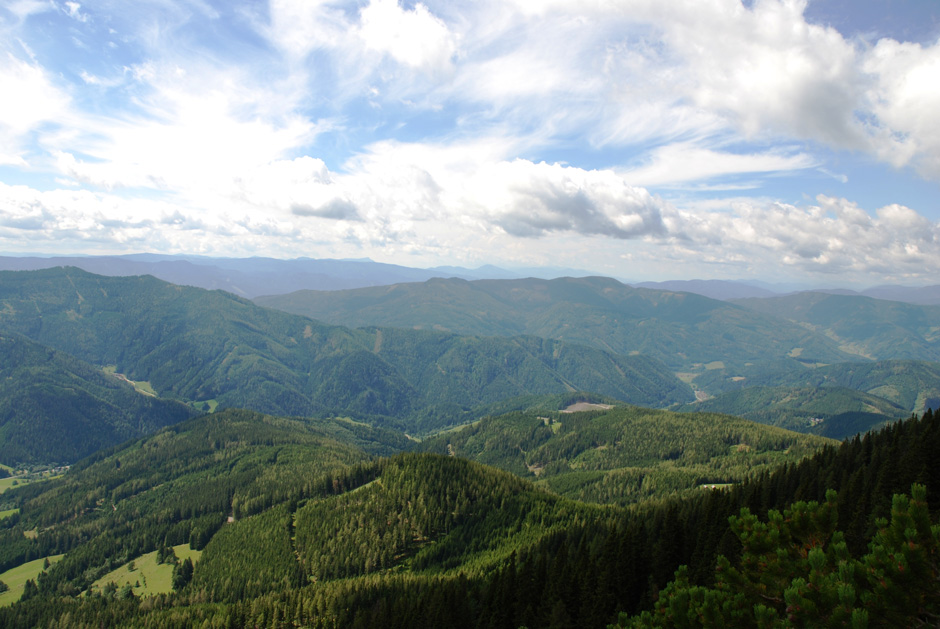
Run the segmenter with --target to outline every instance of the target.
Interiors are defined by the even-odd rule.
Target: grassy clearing
[[[4,493],[7,490],[16,485],[24,484],[24,480],[19,478],[13,477],[9,477],[0,479],[0,494]]]
[[[22,595],[26,581],[30,579],[35,580],[43,570],[43,566],[46,559],[48,559],[51,565],[60,560],[64,555],[57,555],[44,558],[38,559],[9,570],[0,575],[0,580],[7,584],[10,589],[6,592],[0,594],[0,606],[8,606],[18,601]]]
[[[14,470],[13,468],[4,464],[0,463],[0,469],[2,469],[12,474]]]
[[[135,596],[148,596],[161,593],[168,593],[172,591],[172,582],[173,564],[158,564],[156,558],[157,552],[153,551],[138,557],[100,578],[91,586],[92,590],[100,590],[112,581],[119,589],[126,585],[132,585]],[[174,552],[180,561],[190,558],[194,563],[198,561],[201,551],[192,550],[187,543],[174,547]]]
[[[218,401],[214,399],[209,400],[192,402],[192,406],[198,411],[206,413],[214,413],[218,406]]]
[[[112,365],[109,365],[102,368],[102,371],[107,374],[114,376],[130,384],[139,392],[148,395],[156,397],[157,393],[148,381],[132,381],[123,374],[116,372],[116,366]]]
[[[149,381],[136,381],[132,383],[136,389],[140,392],[156,397],[157,396],[157,392],[152,386]]]
[[[0,511],[0,520],[2,520],[10,516],[19,512],[19,511],[18,507],[14,509]]]
[[[19,475],[0,479],[0,495],[11,488],[25,485],[34,482],[45,480],[49,480],[61,477],[63,475],[59,470],[65,468],[58,468],[54,471],[50,470],[46,470],[39,473],[32,473],[24,475]]]

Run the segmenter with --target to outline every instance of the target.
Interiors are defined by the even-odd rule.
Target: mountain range
[[[322,259],[302,258],[286,260],[260,257],[244,258],[223,258],[188,255],[131,254],[116,256],[0,256],[0,271],[37,270],[70,266],[103,276],[125,276],[150,275],[171,283],[214,290],[219,289],[247,298],[263,295],[284,293],[302,289],[332,290],[421,281],[437,277],[458,277],[468,279],[503,279],[527,277],[585,276],[588,272],[565,268],[521,268],[512,271],[489,265],[473,269],[452,266],[422,269],[377,262],[367,259]]]
[[[287,293],[299,290],[337,290],[423,281],[434,278],[487,279],[504,279],[586,277],[596,274],[586,270],[557,267],[538,267],[506,269],[490,265],[473,268],[442,266],[424,269],[377,262],[367,259],[316,259],[312,258],[282,259],[258,257],[246,258],[223,258],[192,255],[141,254],[90,256],[0,256],[0,270],[36,270],[66,266],[71,266],[104,276],[151,275],[172,283],[209,289],[221,289],[246,298]],[[667,281],[626,281],[634,287],[697,294],[718,300],[775,296],[808,291],[860,296],[925,305],[940,305],[940,285],[913,287],[894,285],[877,286],[858,291],[841,288],[810,287],[796,284],[775,284],[746,280],[671,280]]]
[[[349,415],[419,436],[495,413],[525,408],[510,401],[533,395],[588,391],[642,406],[731,413],[773,425],[840,438],[940,404],[940,373],[931,365],[939,351],[940,308],[850,296],[813,293],[725,302],[692,294],[634,288],[607,278],[486,280],[434,279],[424,282],[339,291],[303,291],[249,301],[226,292],[173,285],[148,276],[104,277],[67,267],[28,272],[0,272],[0,332],[36,343],[85,364],[83,374],[105,367],[147,393],[186,403],[196,410],[237,407],[284,415]],[[5,462],[72,461],[91,451],[45,449],[40,438],[29,455],[24,451]],[[27,403],[8,407],[6,434],[64,402],[58,399],[39,412]],[[823,392],[832,403],[821,404],[813,386],[850,388],[855,394]],[[108,445],[141,433],[110,429]],[[86,399],[102,399],[85,384],[79,387]],[[722,396],[761,386],[763,391]]]
[[[766,586],[821,601],[841,595],[847,613],[907,625],[940,610],[923,557],[940,551],[929,514],[937,512],[940,385],[937,308],[824,292],[717,301],[694,293],[635,288],[609,278],[437,279],[379,287],[246,299],[226,291],[171,284],[151,276],[102,276],[71,267],[0,273],[0,462],[7,464],[0,491],[0,626],[344,626],[562,627],[647,626],[682,606],[729,621],[752,614],[781,621],[793,609],[749,593],[755,543],[765,561],[787,562]],[[699,593],[718,600],[728,574],[739,580],[741,605],[708,610]],[[21,469],[71,463],[65,475],[41,481]],[[810,538],[828,550],[800,554]],[[901,553],[907,563],[881,561]]]
[[[351,329],[261,307],[228,293],[174,285],[149,277],[101,277],[70,267],[28,272],[0,272],[0,332],[19,335],[90,364],[111,368],[133,382],[145,382],[157,395],[205,407],[241,407],[285,415],[349,414],[416,434],[457,424],[478,416],[472,410],[518,396],[588,390],[640,405],[661,406],[693,399],[692,390],[658,361],[641,355],[622,355],[570,342],[529,336],[503,337],[459,336],[453,333],[387,328]]]
[[[354,326],[385,325],[406,328],[447,330],[455,333],[505,336],[524,334],[568,340],[623,354],[636,353],[650,355],[678,372],[699,373],[710,369],[731,370],[734,376],[760,363],[786,361],[797,367],[802,363],[829,363],[864,359],[840,349],[835,341],[804,327],[745,307],[692,294],[634,288],[609,278],[578,278],[467,281],[456,279],[436,279],[425,282],[339,291],[300,291],[284,295],[257,298],[256,303],[325,321]]]

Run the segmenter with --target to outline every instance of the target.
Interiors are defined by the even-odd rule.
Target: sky
[[[940,2],[936,0],[454,0],[441,1],[191,0],[0,0],[0,251],[8,255],[162,253],[234,257],[366,258],[409,266],[569,267],[631,280],[741,279],[849,286],[940,284]]]

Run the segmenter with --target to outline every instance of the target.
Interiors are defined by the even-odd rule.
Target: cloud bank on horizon
[[[531,0],[456,2],[279,0],[222,3],[207,0],[73,1],[11,0],[0,9],[0,251],[63,253],[164,252],[235,256],[365,257],[412,266],[457,265],[568,266],[631,279],[711,277],[803,280],[832,283],[938,283],[940,269],[940,7],[927,0],[885,2],[830,0]]]

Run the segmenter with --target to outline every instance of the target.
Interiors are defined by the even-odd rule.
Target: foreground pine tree
[[[852,557],[837,526],[837,492],[830,490],[824,503],[798,502],[782,512],[771,510],[763,523],[745,507],[730,523],[742,546],[741,560],[734,566],[723,556],[719,557],[713,588],[690,584],[686,566],[677,570],[675,579],[662,591],[653,611],[632,618],[623,613],[616,627],[850,627],[854,628],[935,625],[940,617],[940,526],[931,524],[924,485],[913,484],[910,495],[894,495],[890,520],[879,519],[877,532],[863,557]]]

